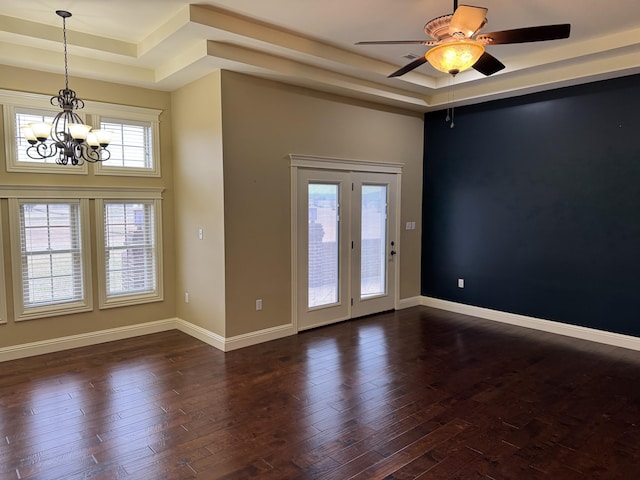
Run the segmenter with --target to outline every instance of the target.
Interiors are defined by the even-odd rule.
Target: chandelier
[[[58,9],[55,13],[63,19],[64,62],[65,72],[65,88],[60,90],[57,96],[53,96],[50,101],[51,105],[60,107],[62,111],[57,114],[51,123],[42,122],[32,123],[21,128],[24,136],[30,145],[25,152],[32,159],[39,160],[57,156],[56,163],[62,165],[82,165],[85,161],[92,163],[108,160],[111,153],[106,149],[111,139],[112,132],[105,130],[92,130],[91,126],[83,124],[82,120],[74,110],[84,109],[84,102],[76,96],[75,91],[69,89],[67,53],[66,19],[72,16],[70,12]]]

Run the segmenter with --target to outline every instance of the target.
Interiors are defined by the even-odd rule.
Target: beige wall
[[[102,310],[97,310],[97,291],[93,291],[95,308],[93,312],[13,323],[10,300],[8,325],[0,325],[0,347],[8,346],[177,317],[221,337],[229,338],[291,323],[291,203],[289,153],[403,164],[401,225],[408,221],[418,221],[418,230],[401,232],[400,299],[419,296],[420,280],[420,231],[423,127],[421,115],[225,71],[213,73],[172,93],[72,78],[70,84],[82,99],[160,109],[162,178],[137,178],[98,176],[76,176],[6,173],[3,145],[0,151],[0,185],[136,186],[163,187],[164,267],[164,302]],[[64,81],[61,76],[1,66],[0,89],[55,94]],[[7,297],[11,299],[11,271],[6,200],[1,200]],[[263,299],[263,311],[255,311],[255,299]],[[92,258],[95,290],[97,264]],[[185,291],[191,296],[188,304],[184,299]],[[200,227],[205,237],[197,239]]]
[[[388,108],[225,71],[222,75],[222,108],[223,114],[225,273],[226,295],[226,336],[231,337],[286,324],[291,321],[291,199],[289,153],[404,164],[402,179],[401,226],[407,221],[416,221],[420,226],[422,175],[423,119],[421,114]],[[420,295],[420,228],[412,231],[401,230],[401,247],[400,299]],[[255,311],[255,301],[263,298],[263,310]]]
[[[222,150],[222,114],[220,98],[220,71],[209,75],[172,93],[172,109],[174,120],[174,133],[176,206],[176,227],[175,232],[177,268],[176,296],[178,317],[224,338],[225,329],[224,224]],[[198,240],[198,228],[203,229],[203,240]],[[189,292],[189,304],[185,303],[184,295]]]
[[[146,178],[103,176],[94,176],[90,165],[89,175],[73,175],[22,173],[7,173],[6,168],[3,124],[0,117],[0,185],[128,186],[160,187],[164,188],[162,205],[163,209],[164,285],[164,301],[135,306],[98,310],[97,263],[94,246],[92,250],[93,294],[94,311],[90,312],[17,322],[12,321],[11,258],[10,254],[8,216],[6,199],[0,200],[5,266],[3,273],[6,281],[9,319],[7,325],[0,325],[0,348],[10,346],[126,326],[175,317],[175,270],[173,173],[171,143],[171,114],[169,93],[71,77],[70,86],[82,99],[163,110],[160,118],[161,178]],[[54,95],[64,86],[64,76],[9,67],[0,66],[0,89]],[[95,240],[93,200],[91,206],[91,219],[92,239]],[[69,166],[59,168],[74,168]]]

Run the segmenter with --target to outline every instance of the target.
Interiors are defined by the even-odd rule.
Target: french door
[[[302,330],[374,313],[394,309],[396,302],[398,235],[397,212],[399,175],[391,173],[361,172],[314,169],[298,169],[297,181],[296,255],[296,283],[295,288],[298,329]]]

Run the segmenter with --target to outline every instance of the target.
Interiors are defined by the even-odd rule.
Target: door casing
[[[319,157],[291,154],[290,158],[291,162],[291,212],[292,216],[291,241],[292,260],[291,264],[292,286],[292,321],[294,329],[298,331],[319,326],[323,323],[315,324],[311,326],[301,325],[299,321],[300,313],[300,292],[301,284],[299,262],[306,260],[307,251],[300,251],[299,242],[299,228],[307,228],[307,225],[300,225],[301,211],[298,203],[300,174],[307,170],[318,170],[360,173],[368,173],[391,174],[396,198],[393,214],[394,223],[389,225],[389,238],[394,240],[396,254],[392,262],[388,262],[389,268],[388,275],[392,276],[395,287],[393,293],[393,308],[397,309],[399,302],[399,270],[401,250],[400,239],[400,209],[402,164],[392,163],[370,162]],[[331,323],[367,314],[363,309],[353,308],[350,302],[343,301],[340,312]],[[350,222],[352,219],[342,219]],[[354,289],[351,284],[348,289]]]

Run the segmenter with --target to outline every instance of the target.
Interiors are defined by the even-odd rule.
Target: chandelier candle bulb
[[[111,140],[113,132],[108,130],[99,129],[97,130],[92,130],[91,134],[94,134],[96,138],[99,145],[104,148],[108,146]]]
[[[26,139],[31,145],[36,144],[38,140],[33,131],[31,127],[27,126],[23,126],[22,128],[21,126],[22,133],[23,135]]]
[[[71,136],[74,140],[82,141],[86,140],[88,134],[92,127],[88,125],[72,123],[67,124],[69,132]]]
[[[49,136],[51,132],[52,127],[51,123],[39,122],[37,123],[30,123],[29,126],[32,132],[34,137],[39,141],[44,142]]]
[[[100,146],[96,135],[94,132],[89,132],[87,135],[86,140],[87,144],[93,149],[95,150],[96,149]]]

